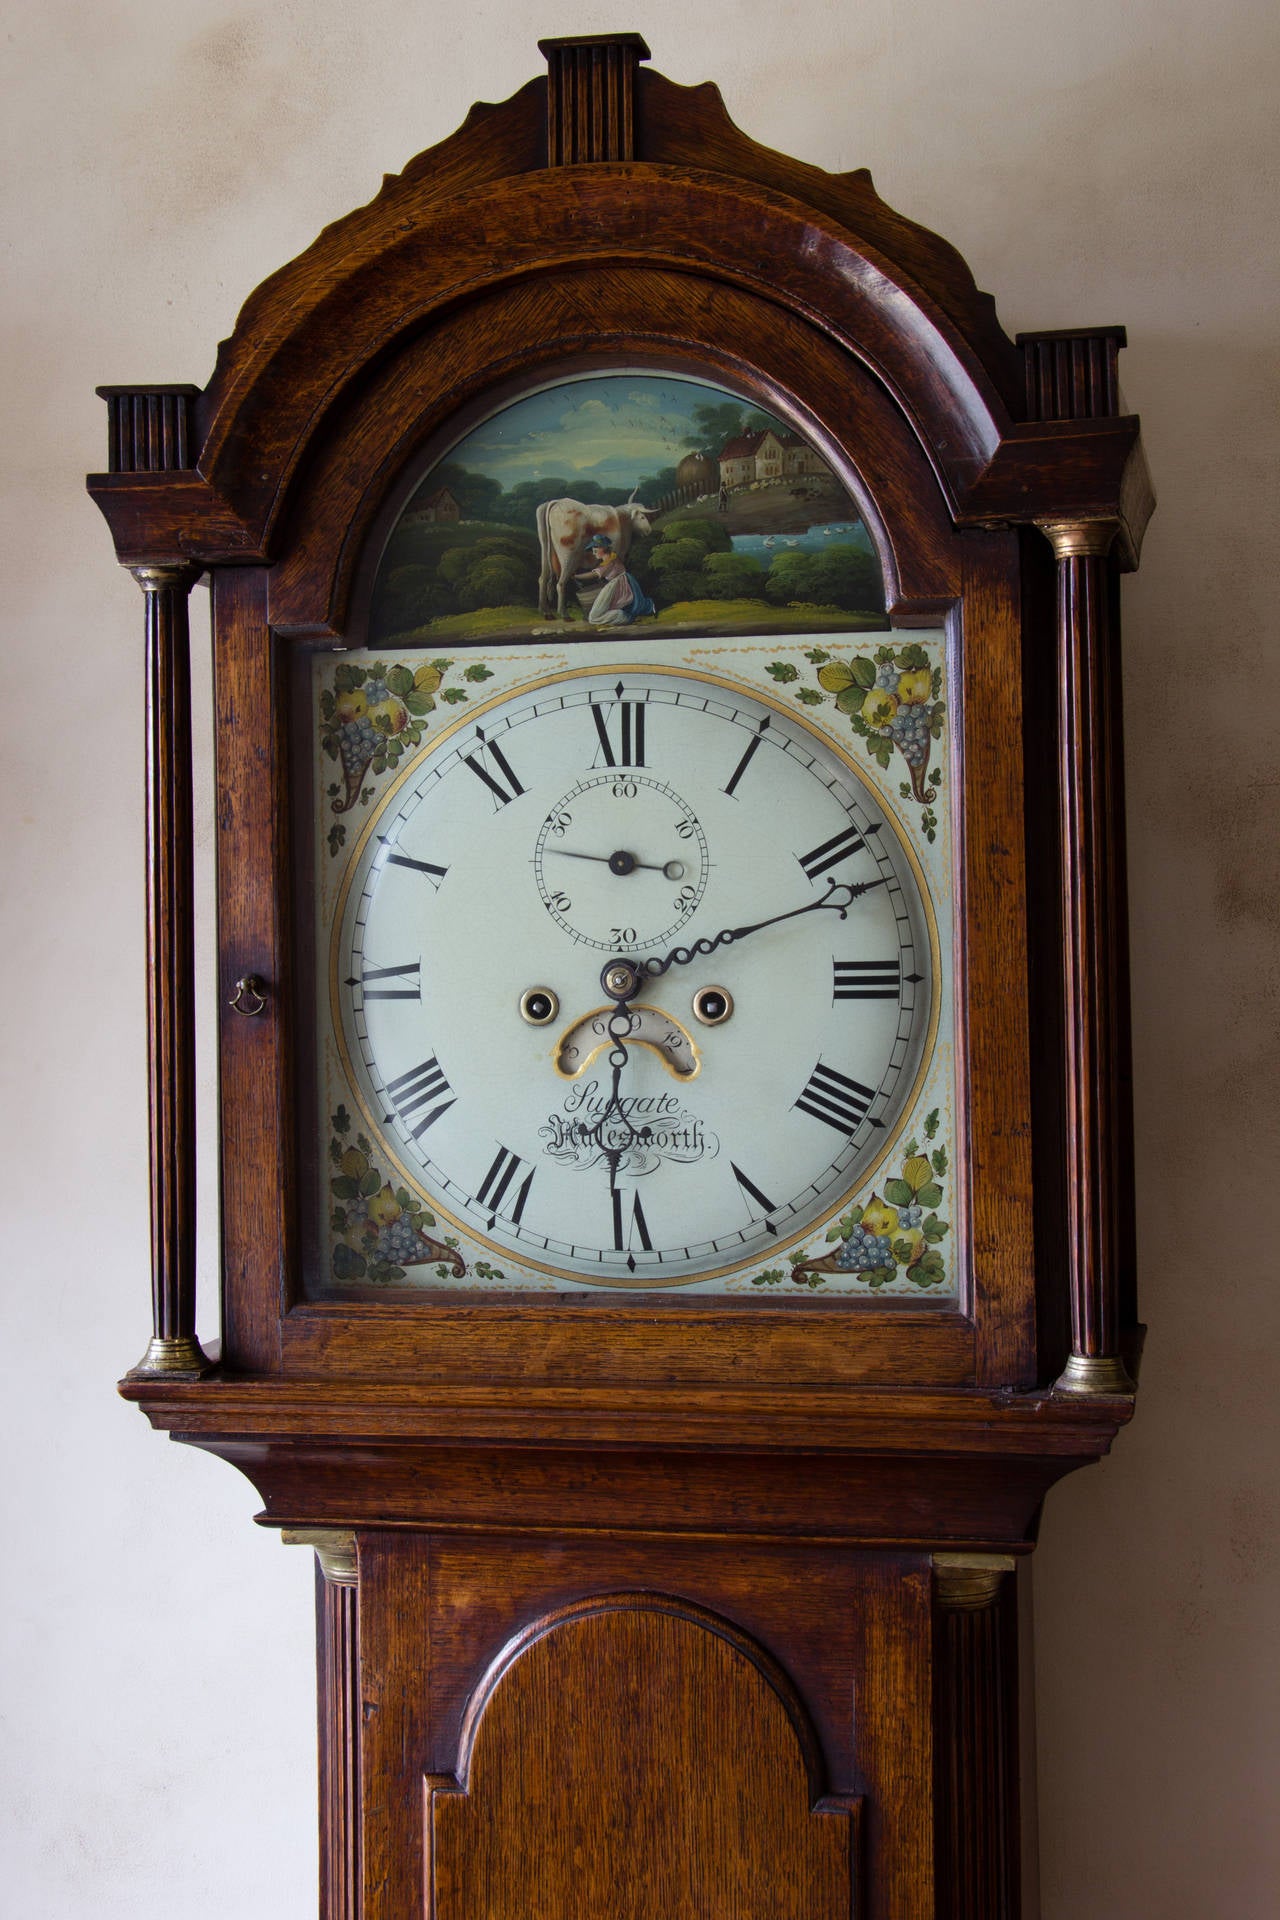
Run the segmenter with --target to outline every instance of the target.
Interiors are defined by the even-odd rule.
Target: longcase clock
[[[1117,598],[1153,505],[1137,433],[1115,384],[1120,328],[1007,337],[955,251],[884,206],[864,173],[836,177],[757,147],[729,123],[713,87],[683,89],[644,69],[644,43],[624,35],[544,43],[549,72],[418,160],[251,296],[206,388],[108,389],[111,469],[89,483],[146,604],[153,1337],[121,1387],[157,1427],[239,1465],[262,1494],[262,1521],[318,1552],[322,1913],[326,1920],[606,1920],[645,1913],[893,1920],[1022,1914],[1017,1580],[1051,1484],[1104,1453],[1131,1412],[1138,1337],[1123,1192],[1129,1132]],[[223,1340],[207,1354],[194,1338],[193,952],[188,593],[212,580],[218,846],[220,1139]]]

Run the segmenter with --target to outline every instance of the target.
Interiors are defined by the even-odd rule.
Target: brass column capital
[[[130,566],[128,570],[145,593],[156,593],[168,590],[189,591],[199,577],[202,569],[190,563],[146,563]]]
[[[940,1606],[952,1611],[975,1612],[994,1606],[1004,1576],[1015,1568],[1015,1557],[1006,1554],[936,1553],[932,1557],[935,1596]]]
[[[1113,517],[1094,518],[1039,520],[1035,523],[1050,542],[1059,561],[1080,557],[1106,558],[1120,529],[1120,521]]]
[[[358,1566],[355,1532],[350,1530],[318,1529],[284,1527],[280,1535],[285,1545],[309,1546],[315,1551],[325,1578],[331,1585],[354,1588],[358,1586]]]

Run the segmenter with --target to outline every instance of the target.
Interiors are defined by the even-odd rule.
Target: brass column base
[[[192,1334],[170,1337],[155,1336],[150,1341],[142,1359],[125,1376],[130,1379],[164,1378],[173,1379],[199,1379],[213,1371],[214,1367]]]
[[[1088,1395],[1131,1396],[1136,1392],[1135,1384],[1119,1356],[1087,1356],[1072,1354],[1068,1360],[1063,1372],[1054,1384],[1054,1393]]]

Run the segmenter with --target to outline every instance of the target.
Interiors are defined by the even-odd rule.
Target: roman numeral
[[[748,1211],[752,1212],[751,1203],[753,1200],[763,1215],[767,1216],[775,1210],[774,1204],[749,1178],[736,1164],[730,1162],[731,1171],[748,1205]],[[769,1232],[776,1233],[776,1228],[766,1217],[764,1224]]]
[[[841,831],[803,856],[798,856],[802,867],[809,879],[813,880],[863,849],[865,841],[851,825]]]
[[[899,1000],[901,988],[901,959],[895,958],[887,961],[860,960],[854,961],[833,961],[833,1000]]]
[[[488,1226],[492,1230],[508,1192],[512,1187],[520,1170],[526,1163],[501,1145],[476,1195],[478,1204],[491,1208]],[[520,1225],[536,1169],[530,1168],[523,1181],[515,1191],[513,1199],[507,1210],[507,1216],[516,1227]]]
[[[432,1057],[387,1083],[387,1092],[392,1098],[397,1111],[416,1142],[455,1102],[455,1097],[436,1059]],[[416,1125],[409,1126],[412,1116],[424,1107],[428,1109]],[[441,1100],[441,1094],[449,1096]]]
[[[760,724],[755,735],[750,741],[723,791],[728,797],[734,797],[735,790],[750,764],[753,757],[761,744],[764,733],[771,723],[767,716]]]
[[[437,886],[447,874],[446,868],[431,862],[415,859],[400,852],[392,852],[386,855],[385,864],[396,866],[425,875]]]
[[[628,1241],[622,1193],[615,1187],[611,1193],[613,1218],[614,1246],[618,1252],[627,1251]],[[633,1193],[631,1222],[643,1250],[652,1252],[653,1244],[643,1210],[639,1194]],[[634,1271],[634,1258],[629,1256],[627,1264]]]
[[[420,961],[409,963],[379,968],[365,968],[358,983],[354,977],[348,977],[345,984],[351,987],[362,985],[364,1000],[421,1000]],[[372,981],[413,981],[412,987],[406,986],[385,987],[369,985]]]
[[[482,730],[477,726],[476,737],[486,758],[498,769],[496,774],[472,754],[463,755],[463,762],[490,791],[498,804],[505,805],[526,791],[497,744],[487,742]]]
[[[849,1137],[862,1122],[874,1097],[874,1090],[819,1062],[800,1096],[795,1103],[796,1108]]]
[[[619,700],[606,711],[592,702],[591,711],[605,765],[609,767],[641,767],[645,765],[645,702],[622,699],[622,683],[614,688]],[[598,755],[592,766],[602,764]]]

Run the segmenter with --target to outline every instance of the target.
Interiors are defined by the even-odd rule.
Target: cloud
[[[642,474],[675,464],[683,453],[695,406],[724,396],[714,387],[661,375],[630,375],[568,381],[524,398],[480,426],[457,447],[451,457],[507,486],[545,474],[596,479],[602,483],[633,485]]]

